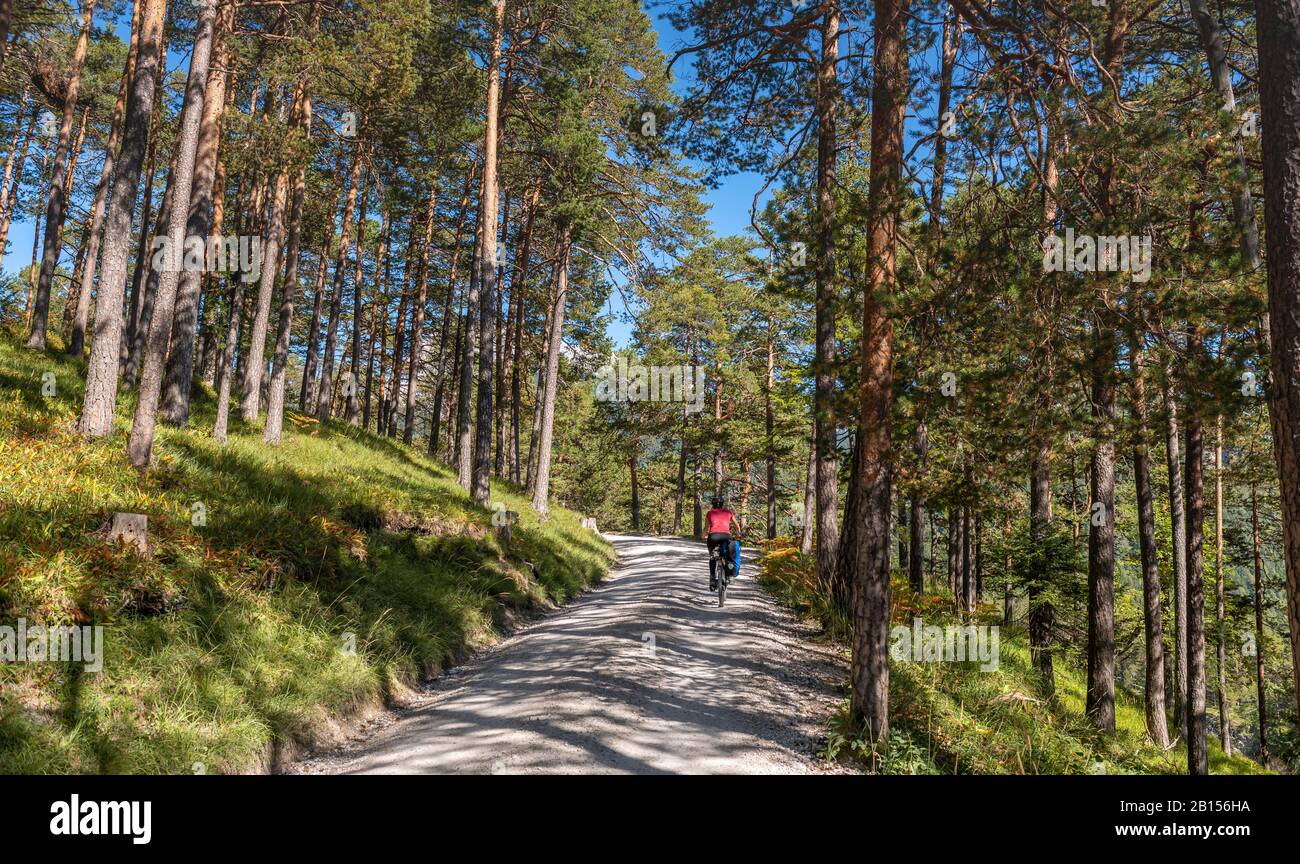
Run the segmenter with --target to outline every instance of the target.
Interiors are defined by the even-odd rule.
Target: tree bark
[[[219,277],[210,271],[203,274],[204,316],[204,328],[201,353],[199,363],[204,382],[215,387],[217,372],[219,367],[218,352],[221,322],[220,309],[221,292]],[[218,157],[215,170],[210,236],[221,237],[224,229],[224,215],[226,196],[226,174],[225,163]],[[228,94],[228,101],[234,100]]]
[[[488,70],[488,84],[485,114],[486,120],[483,179],[481,185],[481,254],[477,263],[480,273],[479,324],[478,329],[479,353],[476,422],[471,483],[471,498],[483,507],[488,503],[492,470],[493,399],[495,364],[495,311],[497,303],[497,271],[498,197],[497,157],[499,139],[500,67],[506,5],[505,0],[494,0],[494,23]]]
[[[1012,625],[1014,617],[1014,588],[1011,576],[1013,569],[1013,562],[1009,546],[1004,562],[1003,601],[1003,626],[1008,627]],[[1010,515],[1007,514],[1004,521],[1004,537],[1010,538],[1013,530]]]
[[[1261,153],[1263,167],[1271,349],[1270,411],[1276,460],[1280,475],[1287,610],[1295,697],[1300,711],[1300,38],[1300,7],[1295,0],[1255,0],[1259,63],[1258,75],[1262,126]]]
[[[862,317],[860,405],[858,432],[862,442],[862,470],[857,484],[849,492],[857,497],[861,516],[856,543],[856,580],[852,593],[853,644],[851,670],[853,711],[862,717],[871,740],[884,740],[889,729],[889,686],[888,641],[890,598],[889,567],[889,524],[891,493],[891,423],[893,376],[893,324],[882,302],[896,282],[895,262],[902,191],[903,142],[909,80],[907,34],[910,0],[876,0],[873,70],[867,284],[864,293]]]
[[[298,167],[292,181],[288,242],[286,252],[286,271],[281,291],[281,303],[267,406],[267,417],[263,432],[263,440],[272,444],[280,443],[283,426],[286,378],[295,300],[298,288],[298,276],[305,192],[306,165]],[[313,110],[311,95],[304,84],[294,105],[295,126],[309,136]]]
[[[528,297],[528,277],[535,219],[540,198],[540,184],[534,184],[526,203],[527,215],[524,221],[523,239],[515,255],[515,270],[511,283],[512,312],[514,317],[513,330],[513,354],[510,371],[510,478],[517,486],[520,482],[522,389],[522,378],[524,371],[524,326]]]
[[[358,371],[361,361],[363,319],[365,235],[368,218],[367,214],[368,196],[367,184],[363,184],[360,193],[354,266],[353,308],[350,344],[351,361],[348,365],[348,372],[344,398],[345,409],[344,418],[349,425],[359,426],[361,421],[360,382]],[[342,366],[340,366],[340,381],[342,378]]]
[[[1164,748],[1168,745],[1168,732],[1166,716],[1161,594],[1161,585],[1157,561],[1154,511],[1147,440],[1147,411],[1145,390],[1143,352],[1139,343],[1133,350],[1133,413],[1136,426],[1133,459],[1138,515],[1139,542],[1142,573],[1145,646],[1145,717],[1148,734],[1157,746]]]
[[[1259,735],[1259,763],[1267,767],[1269,754],[1267,740],[1267,706],[1265,676],[1264,636],[1262,562],[1257,488],[1253,482],[1251,488],[1251,512],[1252,552],[1254,583],[1255,659],[1258,737]]]
[[[140,228],[131,280],[129,315],[120,349],[120,373],[123,383],[130,388],[135,388],[138,376],[140,352],[143,346],[143,329],[147,326],[152,314],[153,295],[149,289],[156,288],[156,282],[151,283],[147,278],[152,265],[151,241],[165,230],[165,214],[160,210],[156,215],[153,210],[153,199],[157,183],[156,166],[158,141],[157,126],[163,113],[162,104],[168,52],[168,43],[164,34],[156,72],[154,109],[148,135],[147,153],[145,163],[143,201],[141,209]],[[164,203],[169,199],[174,162],[174,157],[166,172]]]
[[[255,423],[260,412],[262,385],[265,372],[265,346],[275,283],[279,271],[281,239],[289,179],[286,171],[280,171],[275,179],[274,188],[269,200],[269,208],[262,247],[263,255],[260,267],[258,291],[250,333],[250,339],[242,383],[241,416],[246,423]],[[359,326],[358,320],[353,326]]]
[[[443,410],[449,378],[446,368],[448,346],[456,347],[455,342],[449,342],[454,319],[459,327],[458,317],[454,312],[457,287],[458,268],[461,256],[461,249],[469,202],[469,198],[473,172],[467,171],[459,208],[459,212],[450,262],[446,292],[442,309],[437,366],[438,370],[429,442],[429,455],[438,458]],[[518,290],[517,284],[512,284],[512,294]]]
[[[1189,774],[1208,774],[1208,756],[1206,744],[1206,693],[1204,627],[1203,556],[1204,483],[1203,478],[1203,437],[1201,420],[1193,409],[1187,418],[1186,487],[1187,598],[1187,655],[1188,695],[1186,707],[1187,719],[1187,749]]]
[[[834,608],[841,611],[847,616],[852,614],[852,592],[855,588],[857,563],[856,559],[857,537],[862,519],[859,502],[856,496],[846,495],[844,510],[843,529],[836,552],[836,570],[827,595]],[[849,490],[855,489],[860,480],[862,469],[862,450],[864,442],[862,436],[855,435],[853,444],[849,478]]]
[[[453,385],[448,387],[449,400],[447,414],[449,426],[453,418],[459,418],[458,390],[460,379],[464,346],[463,342],[469,314],[464,309],[469,305],[467,296],[461,310],[455,314],[456,329],[453,341],[453,359],[450,380]],[[449,429],[446,456],[447,463],[458,462],[457,453],[459,438],[458,434],[450,434],[456,429]],[[536,413],[532,446],[536,444],[536,424],[539,420],[540,410],[540,401],[535,405]],[[535,470],[535,464],[530,461],[529,472]],[[531,496],[531,485],[528,490]],[[534,453],[529,455],[536,457]]]
[[[909,500],[910,514],[910,522],[908,567],[909,587],[913,592],[920,593],[924,590],[924,517],[926,501],[924,494],[918,490],[914,490]],[[918,473],[923,469],[928,457],[928,429],[923,419],[918,425],[914,441],[914,449],[917,459]]]
[[[127,275],[127,261],[131,239],[131,217],[155,100],[156,77],[162,46],[165,0],[137,0],[144,7],[140,17],[141,31],[136,66],[133,71],[121,152],[115,166],[111,197],[105,224],[104,264],[96,306],[95,337],[92,346],[79,429],[85,437],[96,438],[111,435],[118,384],[119,358],[123,326],[122,301]]]
[[[316,379],[316,367],[318,363],[318,349],[320,334],[320,322],[326,278],[328,274],[328,262],[330,258],[332,239],[328,231],[324,246],[319,254],[318,269],[314,290],[314,296],[309,328],[299,399],[299,410],[305,413],[308,409],[309,394],[314,392],[313,386]]]
[[[376,246],[376,268],[369,327],[370,333],[370,343],[367,360],[361,428],[369,432],[372,413],[376,355],[379,360],[379,372],[381,380],[384,373],[385,355],[387,345],[388,327],[389,291],[391,283],[391,260],[389,254],[391,243],[390,207],[385,204]]]
[[[1216,657],[1217,665],[1217,699],[1220,727],[1220,745],[1226,755],[1232,755],[1233,751],[1227,689],[1226,662],[1225,586],[1223,524],[1223,417],[1219,415],[1216,422],[1215,469],[1215,485],[1216,505],[1215,516],[1216,538],[1216,613],[1217,635]]]
[[[73,172],[68,171],[73,130],[83,67],[86,55],[96,0],[82,0],[82,23],[71,62],[53,166],[46,214],[41,263],[26,347],[41,351],[45,351],[52,284],[60,255],[65,214],[66,195],[65,181],[71,178]]]
[[[960,583],[962,535],[962,524],[960,514],[960,508],[950,507],[948,511],[947,554],[947,568],[948,592],[953,599],[955,608],[960,609],[961,592]]]
[[[815,507],[817,482],[816,436],[814,423],[813,433],[809,440],[809,450],[803,507],[803,518],[801,527],[800,546],[800,552],[805,555],[812,552],[816,525],[815,518]]]
[[[1115,478],[1113,431],[1115,400],[1113,356],[1115,352],[1113,332],[1099,327],[1093,372],[1092,399],[1097,432],[1097,443],[1091,459],[1091,500],[1088,545],[1089,566],[1088,621],[1088,687],[1085,710],[1094,725],[1107,733],[1115,730],[1114,683],[1114,482]]]
[[[774,323],[774,316],[770,312],[767,316],[765,332],[766,338],[766,373],[764,381],[764,415],[766,451],[765,455],[766,509],[766,538],[774,541],[777,535],[776,441],[773,397],[776,361]],[[680,513],[680,497],[677,511]]]
[[[458,484],[467,491],[471,491],[473,479],[473,458],[472,401],[477,341],[476,337],[481,297],[481,264],[484,222],[480,211],[475,236],[475,259],[471,269],[471,276],[466,298],[464,325],[459,354],[459,374],[456,401],[456,421],[455,454]]]
[[[513,309],[505,307],[506,301],[504,284],[505,262],[505,250],[509,243],[511,215],[511,196],[507,188],[501,210],[501,245],[498,254],[502,261],[497,274],[498,287],[495,308],[495,360],[493,368],[494,388],[493,433],[494,437],[492,474],[497,478],[504,479],[506,469],[507,447],[505,431],[506,409],[506,396],[505,377],[512,337]]]
[[[688,455],[687,436],[689,420],[689,409],[683,406],[682,413],[682,422],[679,440],[678,460],[674,499],[674,511],[672,527],[672,533],[679,536],[682,532],[682,523],[686,491],[686,471]]]
[[[342,296],[345,288],[346,267],[360,182],[362,163],[361,153],[362,145],[359,141],[353,155],[349,178],[348,192],[344,208],[339,247],[335,264],[328,325],[326,330],[324,352],[321,358],[321,373],[315,409],[317,419],[323,424],[330,420],[332,412],[334,354],[341,311]]]
[[[207,244],[212,228],[213,195],[218,175],[218,163],[223,114],[225,107],[230,52],[226,35],[233,29],[236,3],[231,1],[221,7],[213,37],[212,60],[209,71],[199,135],[185,236]],[[181,272],[173,321],[172,347],[168,358],[161,410],[164,422],[181,428],[188,424],[194,367],[195,341],[204,272],[185,267]]]
[[[212,437],[223,445],[227,439],[230,396],[235,361],[239,340],[240,324],[244,295],[243,288],[244,282],[237,274],[230,279],[232,287],[227,318],[226,337],[224,347],[219,358],[216,415]]]
[[[1166,413],[1166,449],[1172,542],[1174,619],[1175,623],[1173,711],[1182,737],[1187,738],[1187,696],[1187,564],[1186,513],[1180,451],[1180,433],[1178,423],[1177,403],[1173,391],[1173,369],[1166,363],[1163,396]]]
[[[817,205],[818,245],[816,273],[814,387],[814,413],[816,420],[816,569],[818,584],[830,591],[835,575],[838,540],[838,457],[835,410],[836,354],[835,322],[838,299],[836,282],[835,247],[836,218],[835,199],[836,120],[839,100],[837,71],[840,13],[839,0],[826,0],[821,31],[821,60],[818,68],[816,94],[817,130]]]
[[[540,514],[547,514],[551,465],[551,450],[553,434],[556,395],[558,390],[558,374],[567,296],[569,262],[571,251],[570,227],[566,225],[562,230],[557,246],[554,273],[555,288],[546,359],[544,392],[540,394],[542,408],[537,446],[538,458],[532,502],[533,508]]]
[[[127,452],[133,467],[144,468],[150,463],[166,353],[170,341],[180,267],[184,254],[185,239],[201,120],[203,112],[216,13],[217,0],[200,0],[195,36],[191,51],[186,91],[180,119],[167,232],[166,260],[163,265],[143,354],[139,391]]]
[[[1030,574],[1028,589],[1030,646],[1032,663],[1042,680],[1044,691],[1049,697],[1055,694],[1053,647],[1055,623],[1055,607],[1049,594],[1048,575],[1045,560],[1041,560],[1035,572]],[[1044,442],[1035,453],[1030,472],[1030,543],[1036,549],[1040,549],[1045,541],[1052,521],[1052,497],[1050,470],[1050,447]]]
[[[404,443],[411,444],[413,440],[418,389],[419,359],[423,333],[427,295],[428,274],[437,196],[436,181],[432,181],[430,189],[420,262],[416,277],[415,292],[416,296],[412,319],[410,356],[403,436]]]
[[[401,396],[402,370],[405,356],[407,327],[407,313],[411,300],[412,279],[413,267],[412,263],[415,247],[415,231],[408,229],[408,240],[404,260],[402,289],[395,326],[391,387],[385,388],[387,394],[380,422],[380,433],[390,437],[395,437],[399,400]]]
[[[900,498],[897,503],[897,523],[895,531],[898,545],[898,565],[900,569],[909,569],[909,559],[910,545],[908,539],[910,511],[906,501]]]
[[[960,608],[963,613],[967,615],[973,613],[975,606],[975,589],[973,567],[973,524],[971,508],[968,504],[962,508],[962,594]]]
[[[641,509],[638,472],[638,462],[634,439],[634,444],[628,458],[630,489],[630,519],[632,532],[641,532]]]

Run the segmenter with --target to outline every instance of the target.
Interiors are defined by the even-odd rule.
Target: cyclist
[[[733,511],[727,508],[725,500],[719,496],[712,499],[712,507],[706,515],[706,542],[710,557],[710,591],[717,590],[717,580],[715,554],[720,553],[725,573],[732,569],[734,557],[732,546],[734,525],[734,534],[739,534],[740,526]]]

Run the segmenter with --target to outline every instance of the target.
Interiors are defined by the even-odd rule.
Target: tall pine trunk
[[[1187,655],[1186,660],[1188,691],[1186,706],[1187,721],[1187,753],[1189,774],[1208,774],[1208,756],[1206,742],[1206,686],[1205,665],[1203,566],[1204,473],[1203,464],[1203,436],[1201,420],[1194,408],[1188,414],[1185,478],[1186,487],[1187,601]]]
[[[534,227],[540,196],[540,184],[534,184],[526,203],[527,215],[524,221],[524,234],[515,257],[515,270],[511,283],[512,310],[514,317],[513,354],[510,371],[510,417],[509,468],[511,481],[518,485],[521,479],[521,444],[522,380],[524,372],[525,358],[523,347],[525,338],[524,325],[528,299],[528,277]]]
[[[1032,664],[1042,680],[1044,692],[1051,697],[1055,692],[1053,646],[1055,623],[1055,608],[1050,595],[1049,575],[1045,556],[1040,551],[1035,555],[1036,567],[1030,574],[1028,587],[1029,621],[1029,638]],[[1035,550],[1041,550],[1047,538],[1052,518],[1052,498],[1049,445],[1042,443],[1034,455],[1030,472],[1030,543]]]
[[[437,365],[437,377],[428,448],[429,456],[438,457],[442,423],[442,418],[448,383],[451,379],[446,368],[449,344],[454,350],[457,344],[451,339],[453,319],[459,327],[458,316],[454,313],[457,288],[459,263],[461,258],[463,235],[466,222],[473,172],[467,171],[459,208],[459,212],[450,261],[446,292],[442,309]],[[518,288],[512,286],[512,292]]]
[[[392,231],[389,206],[384,206],[376,248],[375,286],[372,293],[372,302],[369,325],[370,337],[366,370],[361,428],[369,432],[373,408],[373,389],[375,378],[375,361],[378,356],[380,378],[383,374],[388,331],[389,290],[391,283],[391,261],[389,257]]]
[[[813,433],[809,439],[809,452],[807,460],[806,480],[804,488],[803,515],[801,524],[800,551],[804,556],[812,552],[816,526],[815,513],[817,467],[815,423]]]
[[[486,506],[489,500],[492,469],[492,430],[493,424],[497,290],[498,179],[497,172],[499,137],[500,68],[506,4],[504,0],[494,0],[494,25],[488,68],[488,83],[485,113],[486,120],[483,179],[481,185],[481,254],[478,262],[481,285],[478,328],[479,352],[476,422],[470,495],[476,503]]]
[[[1138,509],[1138,526],[1143,593],[1143,610],[1145,641],[1145,715],[1147,731],[1155,744],[1163,749],[1169,744],[1165,700],[1165,681],[1160,578],[1157,561],[1154,510],[1147,439],[1147,411],[1144,374],[1143,352],[1140,344],[1135,344],[1133,351],[1133,413],[1136,426],[1133,453],[1135,487]]]
[[[105,224],[104,262],[96,308],[95,328],[79,427],[80,433],[91,438],[105,437],[112,432],[119,371],[119,358],[123,325],[122,306],[131,241],[131,216],[139,181],[151,118],[154,110],[157,73],[162,49],[165,0],[137,0],[143,8],[140,18],[141,32],[135,69],[132,73],[122,147],[115,166],[111,197]]]
[[[1174,678],[1173,711],[1182,737],[1186,739],[1187,668],[1187,563],[1186,512],[1180,450],[1180,437],[1177,402],[1174,395],[1172,366],[1166,363],[1163,395],[1166,417],[1166,449],[1172,544],[1173,571],[1172,576],[1175,632],[1174,649]]]
[[[298,275],[305,193],[306,165],[297,168],[294,174],[290,196],[289,234],[286,252],[286,270],[281,292],[281,301],[267,406],[267,416],[262,437],[267,443],[278,444],[282,436],[287,370],[295,301],[298,289]],[[305,135],[310,133],[312,114],[312,102],[310,93],[304,84],[294,104],[294,127]]]
[[[66,196],[65,181],[70,180],[73,172],[68,171],[74,123],[82,74],[96,0],[82,0],[82,23],[71,61],[51,179],[45,222],[41,264],[26,347],[41,351],[45,350],[52,284],[60,255],[65,214]]]
[[[1114,489],[1115,479],[1113,429],[1115,404],[1114,371],[1114,334],[1103,326],[1098,329],[1093,372],[1092,399],[1097,430],[1097,442],[1092,456],[1090,475],[1091,505],[1089,513],[1088,558],[1088,686],[1084,709],[1092,723],[1103,731],[1115,731],[1114,588]]]
[[[164,260],[143,353],[138,399],[127,450],[130,461],[138,469],[150,464],[166,354],[170,342],[176,294],[183,254],[201,120],[203,112],[216,12],[217,0],[200,0],[195,36],[191,51],[186,90],[178,133]]]
[[[818,584],[826,591],[831,590],[835,576],[838,541],[838,472],[837,423],[835,415],[836,351],[835,325],[838,300],[835,258],[836,205],[835,196],[836,123],[839,99],[837,70],[840,17],[839,0],[827,0],[823,17],[821,37],[821,60],[818,68],[816,94],[817,133],[817,239],[815,317],[814,398],[816,462],[816,569]]]
[[[567,296],[569,262],[571,251],[570,227],[566,225],[562,230],[557,246],[553,280],[555,287],[544,375],[544,389],[538,396],[541,409],[537,442],[537,463],[532,500],[533,509],[543,514],[548,510],[549,489],[556,394],[558,390],[558,374]]]
[[[1255,641],[1255,659],[1257,714],[1257,724],[1259,740],[1259,763],[1267,767],[1269,754],[1267,740],[1267,710],[1264,643],[1263,582],[1263,572],[1257,486],[1251,483],[1251,516]]]
[[[467,491],[471,491],[473,476],[473,439],[471,402],[472,398],[477,340],[476,336],[481,296],[481,270],[483,222],[480,211],[475,239],[475,260],[471,270],[470,282],[466,296],[464,322],[458,354],[459,373],[456,400],[456,420],[454,453],[456,462],[458,484]]]
[[[367,216],[368,192],[363,183],[360,194],[354,269],[353,308],[350,345],[351,360],[349,365],[345,393],[345,422],[358,427],[361,422],[360,387],[359,371],[361,360],[363,321],[365,233],[368,220]]]
[[[413,440],[418,389],[419,360],[422,346],[427,294],[428,275],[437,197],[436,178],[431,184],[427,207],[420,261],[416,276],[415,303],[412,315],[412,327],[410,335],[410,353],[403,439],[404,443],[410,444]]]
[[[264,369],[265,345],[275,284],[279,269],[281,241],[289,179],[286,171],[279,171],[269,201],[262,249],[263,255],[260,267],[258,290],[250,332],[250,338],[242,383],[241,416],[246,423],[255,423],[260,412]]]
[[[223,113],[225,108],[229,55],[227,34],[234,26],[235,3],[231,2],[221,8],[213,38],[212,60],[205,96],[186,228],[187,242],[191,238],[207,244],[212,227],[213,196],[218,174],[218,163]],[[165,422],[183,427],[188,422],[194,370],[195,337],[204,276],[202,271],[186,268],[181,272],[173,321],[172,347],[168,359],[161,411]]]
[[[1223,521],[1223,418],[1220,414],[1216,422],[1215,467],[1215,489],[1216,503],[1215,518],[1216,540],[1216,626],[1217,700],[1220,728],[1220,745],[1226,755],[1233,754],[1226,671],[1226,660],[1225,587]]]
[[[853,640],[851,670],[852,708],[863,720],[872,741],[885,739],[889,726],[889,686],[888,641],[890,598],[889,576],[891,477],[891,423],[893,376],[893,324],[883,304],[885,294],[894,291],[899,210],[901,205],[903,141],[909,83],[907,31],[911,0],[876,0],[873,71],[867,283],[862,308],[861,373],[858,431],[862,444],[861,474],[850,494],[857,496],[860,519],[856,541],[856,582],[852,591]]]
[[[337,334],[341,313],[342,298],[345,288],[347,260],[361,177],[362,163],[361,153],[362,145],[359,141],[353,153],[338,250],[335,264],[328,322],[325,334],[325,345],[320,361],[321,374],[316,398],[315,413],[319,422],[326,423],[331,419],[333,408],[333,375]]]
[[[319,253],[317,274],[314,290],[312,311],[308,327],[308,334],[299,399],[299,410],[305,413],[309,410],[309,394],[315,393],[316,368],[318,364],[318,351],[320,332],[320,323],[326,279],[328,274],[328,263],[331,257],[332,237],[327,233],[324,246]]]
[[[1300,159],[1300,67],[1300,7],[1295,0],[1255,0],[1259,63],[1258,75],[1262,126],[1261,149],[1263,168],[1271,347],[1270,411],[1276,459],[1280,475],[1287,609],[1295,696],[1300,710]]]
[[[773,540],[777,537],[776,441],[773,396],[775,381],[776,354],[775,349],[774,318],[769,312],[766,322],[766,373],[764,381],[764,430],[765,434],[766,536],[768,540]],[[680,515],[680,497],[678,503],[678,512]]]

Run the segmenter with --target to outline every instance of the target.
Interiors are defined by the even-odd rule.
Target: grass
[[[1059,652],[1055,664],[1056,698],[1043,698],[1039,675],[1032,669],[1026,633],[1020,628],[1000,627],[998,668],[984,672],[978,662],[925,663],[890,660],[890,734],[879,754],[880,773],[929,774],[1177,774],[1186,772],[1186,748],[1180,743],[1166,752],[1152,744],[1147,736],[1141,695],[1116,687],[1116,733],[1102,734],[1085,718],[1086,671],[1081,656]],[[848,657],[845,621],[830,611],[813,586],[813,560],[781,540],[769,545],[761,561],[761,581],[783,604],[826,624],[827,638]],[[957,623],[949,597],[911,593],[905,579],[895,578],[891,585],[893,624],[908,625],[917,616],[927,624],[952,625]],[[866,766],[872,747],[850,717],[847,698],[833,719],[824,756]],[[1209,754],[1212,774],[1259,774],[1270,773],[1248,757],[1224,754],[1212,737]],[[1001,625],[1001,608],[983,604],[976,614],[977,623]]]
[[[348,426],[290,414],[281,447],[263,445],[260,428],[233,421],[229,442],[221,447],[208,436],[215,414],[211,391],[197,391],[189,430],[159,426],[153,467],[143,474],[129,468],[124,451],[133,397],[120,397],[115,435],[90,443],[75,433],[86,363],[27,351],[11,335],[0,338],[0,622],[104,625],[106,658],[99,674],[64,663],[0,663],[0,772],[217,773],[264,769],[275,749],[322,746],[338,739],[341,722],[387,701],[401,701],[413,686],[491,642],[517,617],[563,602],[605,575],[613,552],[603,540],[578,526],[578,515],[557,508],[542,522],[518,489],[494,481],[492,503],[520,513],[508,549],[491,527],[491,510],[473,505],[445,466],[402,444]],[[148,515],[150,554],[104,542],[97,530],[114,511]]]

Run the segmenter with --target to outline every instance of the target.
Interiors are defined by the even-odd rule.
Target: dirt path
[[[700,544],[678,539],[609,535],[620,555],[619,566],[608,580],[561,611],[534,624],[432,685],[428,701],[409,711],[389,716],[344,750],[295,765],[294,773],[806,773],[825,770],[814,757],[843,677],[842,664],[826,649],[809,641],[810,630],[792,618],[750,579],[752,565],[732,584],[725,609],[707,589],[707,560]]]

